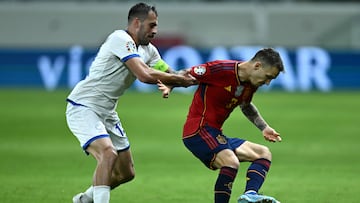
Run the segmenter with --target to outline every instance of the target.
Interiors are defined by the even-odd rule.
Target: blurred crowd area
[[[360,50],[360,0],[223,0],[144,0],[144,2],[156,5],[159,15],[159,30],[154,43],[160,46],[169,47],[176,45],[187,45],[200,48],[208,48],[221,46],[232,47],[240,45],[245,46],[280,46],[290,48],[295,48],[301,46],[316,46],[328,49]],[[111,32],[116,29],[126,29],[128,9],[137,2],[142,0],[0,0],[0,48],[66,48],[78,45],[89,48],[98,47]]]

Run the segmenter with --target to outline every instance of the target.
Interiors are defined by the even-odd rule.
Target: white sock
[[[109,203],[110,199],[110,186],[102,185],[98,186],[94,186],[93,189],[93,197],[94,203]]]
[[[94,189],[93,186],[90,186],[84,193],[84,195],[82,199],[85,198],[83,199],[87,202],[92,202],[93,200],[93,193]]]

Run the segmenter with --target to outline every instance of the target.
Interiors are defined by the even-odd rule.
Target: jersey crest
[[[218,143],[223,144],[227,144],[227,141],[224,136],[220,135],[219,134],[216,138],[218,142]]]

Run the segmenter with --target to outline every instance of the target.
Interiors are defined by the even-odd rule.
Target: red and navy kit
[[[185,146],[199,159],[209,168],[213,169],[212,165],[217,153],[225,149],[229,149],[234,150],[246,141],[239,138],[230,138],[224,135],[221,128],[223,124],[235,107],[244,102],[251,102],[253,95],[257,88],[248,83],[241,83],[238,73],[238,65],[241,61],[229,60],[219,60],[210,62],[197,66],[191,68],[190,74],[199,80],[199,85],[194,95],[183,131],[183,141]]]
[[[191,136],[197,132],[202,127],[206,125],[216,128],[220,130],[223,124],[235,107],[236,107],[243,102],[251,102],[253,94],[258,88],[248,83],[242,83],[238,75],[238,65],[242,61],[228,60],[215,60],[217,61],[210,62],[197,66],[192,67],[190,73],[199,81],[199,85],[196,91],[191,105],[189,111],[186,122],[184,126],[183,135],[184,138]]]

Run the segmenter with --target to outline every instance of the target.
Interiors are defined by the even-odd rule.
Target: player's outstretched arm
[[[158,80],[161,80],[164,84],[172,86],[178,86],[187,87],[196,84],[197,82],[195,78],[188,74],[184,75],[183,74],[179,74],[167,73],[156,70],[153,69],[147,66],[143,61],[136,57],[132,58],[125,62],[126,65],[130,70],[141,82],[151,84],[157,84]]]
[[[158,80],[157,84],[158,88],[162,93],[163,98],[168,98],[172,90],[175,86],[172,86],[166,85],[160,80]],[[190,69],[185,69],[178,71],[175,73],[186,76],[189,75],[189,77],[193,77],[190,74]]]
[[[281,139],[280,134],[275,131],[274,129],[270,127],[262,117],[256,107],[253,103],[248,103],[240,105],[240,107],[244,115],[260,130],[261,130],[265,139],[271,142],[281,141]]]

